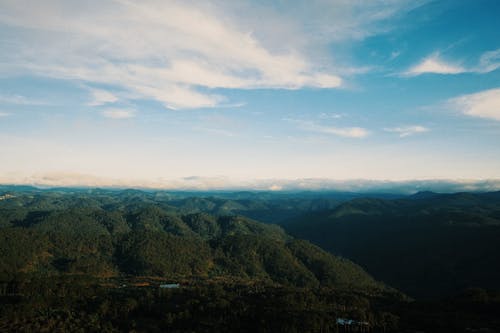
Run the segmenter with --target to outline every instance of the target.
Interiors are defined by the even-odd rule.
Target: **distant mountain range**
[[[364,197],[383,198],[398,198],[402,196],[386,193],[367,193],[363,194],[350,192],[324,191],[317,192],[311,191],[280,192],[260,191],[255,192],[249,191],[232,192],[228,191],[161,191],[130,189],[88,188],[50,188],[46,189],[28,186],[6,185],[0,185],[0,194],[16,193],[34,198],[30,204],[40,208],[55,209],[61,209],[66,205],[82,205],[71,201],[76,197],[90,201],[100,200],[112,205],[120,205],[146,202],[161,205],[170,209],[176,208],[183,213],[193,213],[202,212],[220,216],[225,215],[242,215],[262,222],[277,223],[305,212],[329,209],[336,207],[340,203],[356,198]],[[48,201],[47,198],[59,196],[60,204]],[[66,195],[73,194],[73,197]]]
[[[74,188],[86,189],[99,187],[110,189],[119,189],[134,188],[148,191],[167,190],[171,192],[191,193],[195,196],[200,195],[209,196],[214,193],[221,193],[232,194],[238,192],[244,193],[257,192],[281,193],[285,194],[307,192],[315,196],[322,192],[357,193],[365,194],[380,193],[407,195],[425,190],[443,193],[449,193],[466,191],[471,192],[484,192],[500,190],[500,179],[469,180],[459,179],[433,179],[392,181],[388,180],[355,179],[339,180],[325,178],[271,179],[260,179],[239,181],[226,177],[204,177],[194,176],[177,179],[156,181],[140,180],[133,181],[122,179],[109,179],[80,174],[52,174],[46,175],[40,174],[22,180],[24,186],[28,184],[47,189]],[[7,181],[16,182],[8,177],[0,178],[5,185]]]

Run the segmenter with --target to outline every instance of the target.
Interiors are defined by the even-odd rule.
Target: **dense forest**
[[[284,222],[282,226],[293,235],[309,240],[327,250],[349,258],[364,267],[370,274],[416,298],[433,298],[453,295],[467,288],[476,287],[500,290],[500,192],[441,194],[426,192],[404,198],[392,200],[376,199],[372,198],[356,199],[343,203],[333,209],[307,213]]]
[[[280,226],[254,221],[255,214],[267,217],[278,216],[282,225],[296,228],[306,214],[320,215],[367,199],[349,193],[313,194],[225,193],[198,194],[155,191],[91,189],[40,189],[28,187],[0,187],[0,331],[17,332],[164,332],[256,332],[329,332],[362,331],[381,332],[423,330],[427,332],[463,332],[475,329],[500,327],[495,314],[500,308],[500,294],[492,290],[466,288],[450,297],[433,301],[419,301],[373,278],[360,266],[345,257],[336,256],[307,241],[290,236]]]
[[[43,274],[61,273],[84,274],[100,277],[111,277],[123,274],[174,277],[202,276],[206,277],[227,276],[264,280],[301,287],[336,286],[349,287],[386,288],[375,281],[358,266],[348,260],[334,256],[307,242],[294,239],[276,225],[264,224],[239,216],[214,216],[203,213],[184,214],[176,208],[160,202],[154,203],[132,195],[121,199],[104,195],[91,197],[50,192],[36,195],[27,194],[0,201],[0,244],[0,277],[7,279],[21,272]]]

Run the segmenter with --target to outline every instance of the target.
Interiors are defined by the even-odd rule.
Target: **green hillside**
[[[276,225],[264,224],[239,216],[215,216],[204,213],[184,213],[179,209],[159,200],[142,196],[142,192],[126,191],[117,195],[55,192],[17,195],[0,202],[0,254],[0,278],[6,280],[13,278],[18,274],[82,274],[99,277],[113,277],[127,275],[172,278],[228,276],[238,278],[259,279],[291,286],[308,287],[326,286],[340,288],[386,288],[374,280],[359,267],[347,260],[337,258],[309,243],[296,241]]]
[[[394,289],[373,279],[362,267],[368,267],[376,276],[416,295],[442,295],[473,284],[456,282],[476,278],[484,288],[497,287],[496,271],[498,254],[498,194],[438,196],[427,192],[407,199],[391,200],[360,198],[326,209],[324,198],[285,196],[238,194],[231,200],[229,193],[219,198],[134,190],[65,189],[43,190],[34,188],[9,189],[0,194],[0,332],[15,332],[342,332],[368,330],[374,332],[468,332],[485,328],[500,328],[496,314],[500,308],[499,292],[475,288],[463,290],[458,296],[430,302],[410,299]],[[309,212],[284,227],[344,255],[336,256],[307,241],[292,237],[277,225],[261,223],[235,213],[246,209],[253,214],[258,210],[268,217],[281,215],[284,209],[293,216]],[[352,326],[337,323],[342,318],[350,320]],[[163,289],[164,284],[175,284],[175,289]],[[355,258],[359,266],[345,258]]]

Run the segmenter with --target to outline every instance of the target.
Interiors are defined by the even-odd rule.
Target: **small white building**
[[[176,283],[172,284],[161,284],[159,287],[162,289],[175,289],[180,287],[180,284]]]

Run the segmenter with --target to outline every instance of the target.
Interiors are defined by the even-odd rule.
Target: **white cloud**
[[[0,117],[5,117],[10,115],[10,113],[4,112],[0,112]]]
[[[328,126],[316,126],[312,128],[311,129],[311,130],[322,133],[331,134],[344,137],[353,138],[363,138],[369,135],[369,131],[363,128],[359,127],[349,127],[343,128]]]
[[[390,62],[391,61],[395,59],[401,55],[401,51],[395,51],[391,52],[391,53],[389,57]]]
[[[338,87],[342,80],[334,74],[320,72],[305,56],[294,50],[280,54],[271,52],[247,31],[220,19],[218,13],[199,9],[195,6],[183,3],[151,1],[135,2],[122,0],[107,3],[96,13],[62,1],[46,1],[45,6],[34,9],[22,1],[8,2],[5,10],[6,14],[0,16],[0,20],[5,24],[33,29],[37,38],[34,42],[37,55],[29,53],[28,47],[33,47],[28,40],[21,42],[21,54],[26,58],[15,62],[26,70],[48,76],[69,79],[75,79],[121,86],[141,98],[150,98],[162,102],[169,108],[188,108],[211,107],[218,105],[223,99],[219,96],[199,91],[196,87],[217,88],[298,88],[306,86],[324,88]],[[101,102],[102,97],[109,98],[101,93],[97,98],[97,103]],[[41,45],[42,39],[50,45]]]
[[[273,185],[269,186],[269,190],[272,191],[279,191],[283,190],[283,186],[275,184],[271,184]]]
[[[479,63],[475,66],[471,67],[464,67],[460,64],[444,61],[437,52],[427,57],[404,73],[403,76],[416,76],[427,73],[442,74],[481,73],[488,73],[500,68],[500,49],[489,51],[482,54],[479,59]]]
[[[92,100],[87,104],[90,106],[97,106],[104,105],[104,104],[117,102],[119,100],[118,97],[111,93],[107,91],[98,89],[91,89],[90,93],[91,93]]]
[[[440,58],[439,54],[436,53],[424,59],[419,63],[408,70],[404,75],[411,76],[416,76],[427,73],[442,74],[457,74],[466,72],[466,69],[459,65],[458,64],[448,63],[441,59]]]
[[[407,126],[391,128],[386,128],[385,131],[390,132],[398,133],[400,137],[405,137],[410,136],[421,133],[428,132],[429,130],[428,128],[418,125],[414,125],[412,126]]]
[[[124,109],[107,109],[102,112],[103,116],[107,118],[116,119],[126,119],[135,117],[135,112],[134,110]]]
[[[500,121],[500,88],[496,88],[476,93],[459,96],[449,100],[450,105],[464,114],[470,116],[491,119]]]
[[[335,88],[342,85],[341,72],[331,61],[328,49],[329,43],[354,38],[360,39],[389,28],[378,24],[399,13],[415,7],[414,1],[373,1],[368,4],[338,0],[327,2],[319,0],[306,3],[260,5],[253,2],[237,2],[226,1],[206,2],[145,0],[139,2],[126,0],[104,1],[90,0],[85,2],[65,0],[47,0],[34,2],[26,0],[3,0],[0,16],[0,25],[7,26],[0,56],[0,74],[31,74],[117,86],[128,93],[118,96],[101,91],[95,93],[91,105],[98,105],[115,102],[115,98],[140,98],[157,100],[169,108],[178,109],[213,107],[225,102],[225,98],[210,90],[216,88],[254,89],[259,88],[295,89],[304,87]]]
[[[500,49],[490,51],[483,53],[481,57],[480,56],[479,64],[475,70],[476,72],[481,73],[486,73],[494,71],[499,68],[500,68]]]
[[[6,104],[25,105],[46,105],[48,104],[44,101],[26,97],[26,96],[15,94],[3,94],[1,95],[0,96],[0,103]]]
[[[326,113],[324,112],[319,115],[320,120],[321,119],[339,119],[343,117],[343,115],[342,114],[334,113]]]
[[[312,121],[293,119],[285,118],[284,120],[290,121],[298,125],[300,129],[307,131],[325,134],[335,135],[337,136],[351,138],[363,138],[369,135],[370,133],[367,129],[359,127],[345,127],[327,126],[318,124]]]

